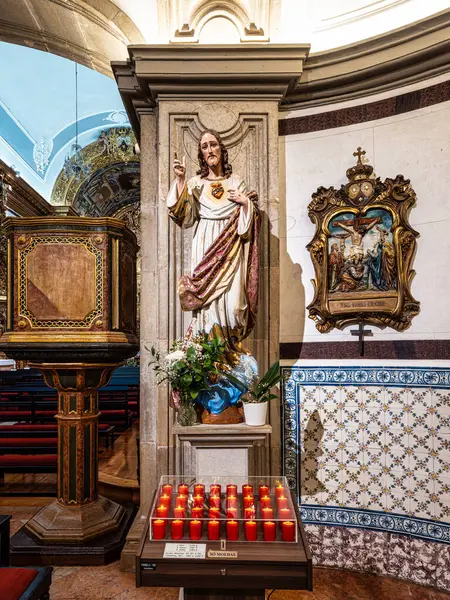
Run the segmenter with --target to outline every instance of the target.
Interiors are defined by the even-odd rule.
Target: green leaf
[[[232,374],[229,372],[227,372],[224,374],[226,378],[227,379],[233,384],[240,388],[242,388],[243,385],[241,381]]]
[[[181,360],[179,361],[174,362],[172,366],[174,370],[178,370],[179,371],[187,368],[187,364],[185,361]]]
[[[193,361],[195,360],[195,355],[196,353],[194,348],[193,347],[189,347],[186,354],[188,360]]]
[[[194,390],[191,390],[190,394],[192,399],[195,400],[198,396],[199,392]]]
[[[191,375],[188,373],[182,376],[182,382],[185,386],[189,386],[192,382],[192,375]]]

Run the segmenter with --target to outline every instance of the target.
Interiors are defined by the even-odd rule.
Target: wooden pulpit
[[[47,384],[58,391],[58,453],[57,500],[42,509],[11,540],[12,562],[21,565],[23,561],[34,564],[99,564],[118,557],[110,548],[116,548],[120,553],[120,538],[126,535],[127,511],[124,507],[98,495],[98,388],[108,383],[113,370],[125,359],[136,354],[138,347],[136,332],[136,238],[123,222],[112,218],[59,217],[6,218],[4,229],[7,239],[7,310],[6,329],[0,340],[0,348],[7,356],[17,360],[24,360],[41,371]]]

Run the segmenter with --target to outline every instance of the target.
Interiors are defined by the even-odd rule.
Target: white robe
[[[232,330],[241,332],[239,339],[246,337],[249,309],[246,295],[247,265],[250,244],[245,239],[251,231],[255,210],[252,201],[248,201],[247,213],[241,206],[237,232],[242,241],[238,252],[228,262],[219,282],[216,282],[206,305],[201,309],[193,312],[193,316],[196,320],[193,331],[203,331],[207,333],[217,324],[225,331],[231,332]],[[239,205],[228,200],[229,191],[234,190],[247,194],[246,183],[237,175],[233,174],[228,178],[213,180],[202,179],[199,175],[192,178],[187,182],[187,209],[179,223],[184,228],[195,226],[192,244],[192,258],[191,265],[192,273],[204,257],[205,253],[225,227]],[[175,207],[179,198],[175,179],[168,196],[167,205],[169,209]],[[211,194],[211,184],[220,182],[225,191],[219,200]]]

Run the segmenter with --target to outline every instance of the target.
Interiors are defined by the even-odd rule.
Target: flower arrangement
[[[173,342],[169,352],[165,357],[161,357],[160,352],[152,346],[150,350],[151,356],[149,365],[155,370],[158,384],[168,381],[172,389],[172,400],[175,409],[181,412],[187,408],[188,419],[192,420],[194,411],[193,406],[200,392],[208,390],[211,384],[217,382],[221,374],[225,374],[230,368],[227,363],[225,354],[226,344],[217,337],[211,337],[204,333],[200,333],[193,335],[191,326],[185,338],[178,339]]]

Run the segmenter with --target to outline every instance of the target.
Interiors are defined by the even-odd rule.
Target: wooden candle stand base
[[[295,589],[312,590],[312,559],[294,497],[292,496],[297,530],[296,542],[283,542],[278,538],[273,542],[266,542],[259,536],[255,542],[237,541],[210,541],[203,536],[197,543],[186,538],[176,543],[169,539],[163,540],[149,540],[149,529],[151,518],[150,513],[147,522],[136,557],[136,587],[146,586],[183,588],[185,598],[189,600],[219,600],[246,599],[263,600],[266,589]],[[175,557],[164,557],[166,550],[177,545]],[[200,554],[193,553],[202,549],[205,558],[199,558]],[[243,530],[239,539],[243,540]]]

